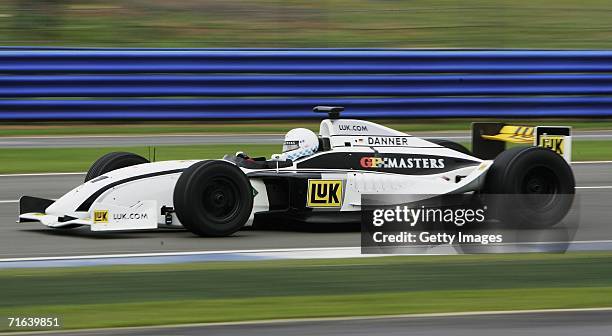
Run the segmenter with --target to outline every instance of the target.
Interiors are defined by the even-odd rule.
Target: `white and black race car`
[[[453,194],[474,193],[547,195],[551,198],[528,213],[532,218],[540,213],[558,214],[537,219],[544,225],[551,225],[567,212],[572,202],[569,198],[556,199],[557,195],[574,195],[574,176],[570,167],[571,137],[569,127],[524,127],[492,123],[473,123],[472,153],[462,145],[447,140],[423,139],[367,121],[340,118],[341,107],[316,107],[314,111],[328,113],[329,117],[321,122],[315,145],[305,149],[300,147],[303,140],[286,139],[285,146],[295,145],[297,156],[278,155],[272,159],[249,157],[243,154],[212,160],[186,160],[151,162],[136,154],[121,152],[109,153],[95,162],[87,173],[84,183],[56,200],[25,196],[20,199],[20,222],[36,221],[53,228],[70,228],[87,225],[93,231],[107,231],[183,227],[200,236],[223,236],[230,235],[260,219],[286,220],[330,224],[360,220],[361,196],[365,194]],[[506,142],[529,144],[505,149]]]

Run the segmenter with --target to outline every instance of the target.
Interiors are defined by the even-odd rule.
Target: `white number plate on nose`
[[[112,204],[104,203],[94,203],[90,212],[90,217],[92,221],[91,230],[96,231],[134,230],[143,229],[154,229],[158,227],[158,216],[157,201],[148,200],[146,201],[141,201],[130,207],[124,207]]]

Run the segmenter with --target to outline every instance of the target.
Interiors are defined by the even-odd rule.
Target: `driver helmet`
[[[304,128],[296,128],[289,131],[285,136],[283,148],[282,158],[286,160],[296,160],[300,158],[314,154],[318,150],[319,144],[317,135],[311,130]]]

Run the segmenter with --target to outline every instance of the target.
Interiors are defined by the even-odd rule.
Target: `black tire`
[[[572,205],[575,192],[575,180],[571,168],[563,158],[549,149],[537,147],[516,147],[507,150],[498,155],[489,169],[485,179],[484,193],[485,203],[492,206],[491,213],[507,227],[534,228],[545,228],[555,225],[565,217]],[[509,195],[505,197],[495,196],[485,194]]]
[[[199,236],[229,236],[243,227],[249,218],[253,207],[253,194],[249,180],[241,170],[233,164],[221,160],[199,161],[183,171],[176,184],[174,191],[174,206],[177,217],[186,229]]]
[[[425,139],[428,141],[447,148],[463,153],[468,155],[472,155],[472,153],[464,146],[458,143],[449,140],[441,139]]]
[[[111,171],[127,167],[150,162],[150,161],[136,154],[125,152],[111,152],[101,157],[96,161],[92,165],[88,171],[84,181],[86,182]]]

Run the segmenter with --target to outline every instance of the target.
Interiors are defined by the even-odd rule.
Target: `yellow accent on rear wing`
[[[494,135],[481,135],[482,138],[490,140],[494,140],[508,142],[512,143],[529,144],[533,144],[534,140],[534,134],[535,128],[530,126],[521,126],[507,125],[502,127],[498,134]]]
[[[503,123],[489,122],[476,122],[472,124],[472,153],[476,156],[482,159],[493,159],[506,148],[506,143],[512,143],[537,146],[550,149],[563,157],[567,162],[571,162],[571,127],[557,126],[527,126],[507,125]]]

